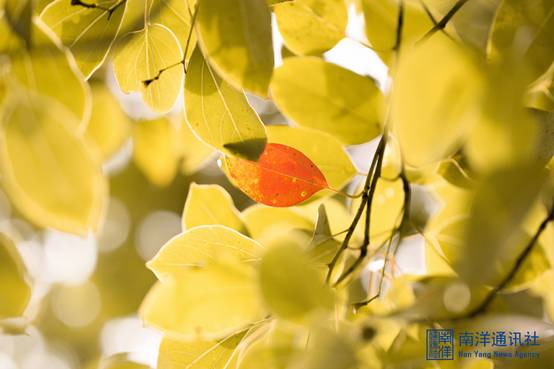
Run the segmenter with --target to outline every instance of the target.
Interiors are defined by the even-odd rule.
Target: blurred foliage
[[[554,264],[554,0],[0,0],[0,368],[149,369],[203,368],[272,369],[553,368]],[[442,328],[473,331],[498,330],[536,331],[541,340],[539,360],[455,359],[451,362],[426,361],[426,328]],[[338,51],[346,39],[386,68],[386,76],[364,75],[345,64],[337,65],[328,51]],[[351,35],[355,19],[362,20],[363,38]]]

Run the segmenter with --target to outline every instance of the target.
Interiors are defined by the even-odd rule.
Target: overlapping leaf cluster
[[[221,153],[223,170],[230,180],[258,203],[238,212],[230,195],[217,185],[191,185],[183,213],[183,232],[165,244],[148,265],[159,280],[145,298],[139,314],[146,324],[164,332],[157,366],[162,369],[183,368],[423,368],[440,366],[425,362],[423,339],[428,326],[483,327],[491,322],[501,327],[521,315],[554,320],[554,295],[548,286],[554,282],[553,114],[554,6],[553,0],[291,0],[81,0],[27,1],[3,0],[0,15],[0,173],[3,188],[19,211],[36,225],[78,234],[96,232],[102,221],[109,189],[103,165],[131,138],[135,163],[158,187],[169,184],[179,170],[190,174],[216,152]],[[324,54],[346,36],[348,7],[364,16],[367,41],[356,41],[375,51],[388,67],[389,83],[380,87],[375,80],[326,61]],[[30,296],[23,266],[10,240],[1,237],[0,260],[0,306],[0,318],[20,316]],[[108,88],[110,78],[124,94],[136,93],[156,118],[130,118]],[[378,140],[368,173],[360,177],[346,148]],[[403,253],[414,253],[414,239],[423,242],[425,272],[412,275],[399,269]],[[285,125],[273,125],[250,104],[261,99],[275,105]],[[274,67],[272,16],[284,41],[282,66]],[[552,366],[553,342],[545,339],[537,369]],[[511,363],[493,361],[479,364],[500,367]]]

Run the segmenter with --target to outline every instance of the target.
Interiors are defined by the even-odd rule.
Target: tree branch
[[[469,0],[458,0],[454,5],[441,20],[432,27],[418,42],[419,43],[425,41],[433,35],[438,31],[444,29],[449,22],[454,16]]]

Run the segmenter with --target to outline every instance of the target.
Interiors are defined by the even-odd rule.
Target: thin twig
[[[432,27],[418,42],[419,43],[424,41],[428,39],[438,31],[444,29],[449,22],[454,16],[469,0],[458,0],[454,5],[441,20]]]

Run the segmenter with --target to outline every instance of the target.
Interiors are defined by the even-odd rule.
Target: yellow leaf
[[[365,23],[365,30],[368,40],[385,62],[389,62],[396,40],[396,32],[399,7],[399,3],[395,0],[361,0]],[[403,44],[412,44],[423,36],[427,31],[433,27],[433,24],[425,12],[419,0],[406,0],[404,3],[404,16],[402,40]]]
[[[286,58],[283,65],[275,71],[271,84],[271,88],[273,99],[282,112],[297,124],[327,132],[347,144],[357,144],[369,141],[381,133],[381,122],[382,96],[374,81],[356,74],[348,70],[315,57]]]
[[[266,143],[266,136],[265,129],[260,119],[248,102],[244,93],[235,89],[217,75],[215,71],[203,57],[198,48],[192,56],[188,70],[185,85],[185,108],[187,120],[193,130],[201,139],[215,148],[231,155],[238,155],[255,161],[263,151]]]
[[[273,7],[275,13],[278,26],[285,43],[290,50],[297,54],[319,54],[330,49],[343,38],[347,22],[347,12],[344,0],[295,0],[297,1],[284,2]]]
[[[181,170],[186,174],[191,174],[195,172],[208,162],[210,158],[213,158],[216,151],[213,148],[197,138],[186,121],[184,117],[180,116],[177,123],[178,131],[180,155],[182,158]]]
[[[150,369],[150,367],[146,365],[140,364],[129,360],[128,355],[124,354],[119,354],[112,356],[102,360],[98,366],[98,369]]]
[[[333,306],[333,295],[331,290],[325,283],[323,277],[311,263],[308,257],[299,246],[289,243],[285,243],[269,248],[263,257],[260,266],[259,275],[260,287],[265,302],[270,310],[283,318],[297,321],[301,320],[309,314],[321,310],[330,310]]]
[[[189,340],[199,336],[205,339],[216,339],[221,338],[244,327],[248,324],[261,320],[265,315],[260,298],[255,276],[254,269],[251,265],[237,261],[227,263],[210,261],[204,265],[196,268],[190,269],[174,278],[170,277],[154,285],[143,301],[139,314],[146,324],[161,330],[174,337],[181,337]]]
[[[339,189],[346,185],[353,177],[357,172],[348,154],[340,142],[331,135],[324,132],[319,131],[302,127],[296,128],[285,126],[268,126],[267,131],[269,142],[283,144],[294,148],[300,151],[313,161],[322,172],[330,186],[335,189]]]
[[[156,112],[164,113],[169,111],[174,105],[181,90],[184,78],[184,70],[182,65],[178,64],[183,58],[183,52],[176,37],[170,29],[160,24],[148,24],[142,30],[128,34],[121,42],[113,61],[115,75],[120,87],[125,93],[140,92],[145,103]]]
[[[70,53],[62,49],[56,35],[38,18],[34,19],[31,29],[31,37],[34,46],[29,49],[23,41],[15,34],[10,31],[5,18],[0,16],[0,49],[9,55],[11,71],[19,83],[34,92],[54,98],[67,107],[80,121],[80,127],[84,127],[89,118],[91,109],[90,90]]]
[[[133,157],[137,167],[141,169],[151,182],[161,187],[169,185],[173,180],[178,170],[179,156],[177,145],[177,133],[175,128],[167,118],[161,118],[154,120],[137,122],[133,127],[133,140],[134,144],[133,153]]]
[[[98,161],[92,157],[81,137],[77,136],[74,130],[76,118],[61,105],[52,100],[31,95],[15,96],[6,105],[0,133],[0,164],[3,185],[10,198],[26,217],[42,227],[51,227],[67,232],[84,234],[97,228],[107,196],[107,184]]]
[[[238,211],[235,207],[232,199],[225,189],[218,185],[199,185],[193,182],[190,186],[184,208],[182,221],[184,230],[203,225],[223,225],[241,232],[245,230]]]
[[[271,207],[261,204],[256,204],[247,208],[243,213],[243,220],[247,228],[250,235],[256,240],[261,241],[268,239],[277,234],[285,234],[294,229],[304,229],[309,230],[314,227],[314,223],[296,211],[292,208],[281,208]]]
[[[4,235],[0,233],[0,320],[7,318],[17,317],[22,315],[29,301],[31,294],[31,290],[25,279],[26,277],[26,269],[17,250],[11,240]]]
[[[451,41],[437,33],[421,45],[405,53],[401,59],[395,76],[392,91],[392,100],[391,117],[394,131],[398,139],[406,163],[417,167],[437,162],[451,155],[459,148],[477,117],[482,91],[481,76],[467,53]]]
[[[147,265],[157,275],[159,279],[164,280],[167,276],[174,275],[176,278],[190,270],[200,269],[208,262],[240,261],[246,264],[254,261],[260,258],[263,249],[259,243],[231,229],[221,225],[195,227],[176,236],[165,244],[158,253]]]
[[[528,81],[531,82],[547,71],[554,59],[554,16],[554,3],[550,0],[530,0],[526,1],[510,0],[503,0],[498,9],[494,24],[492,28],[488,47],[490,52],[490,56],[494,59],[506,60],[515,57],[529,69]]]
[[[218,341],[210,341],[202,340],[190,341],[175,339],[165,336],[160,345],[157,369],[184,369],[182,368],[196,369],[233,368],[232,364],[236,365],[236,361],[239,355],[237,348],[244,336],[246,330],[242,330],[226,337]]]
[[[197,28],[200,45],[209,62],[224,79],[235,87],[247,90],[263,97],[267,96],[269,83],[273,68],[274,59],[273,55],[271,29],[271,16],[265,0],[207,0],[202,2],[198,11]]]
[[[116,99],[105,85],[98,83],[93,83],[92,88],[93,108],[91,118],[88,124],[85,132],[85,136],[99,151],[103,160],[109,159],[121,146],[130,135],[131,131],[131,122]]]
[[[60,37],[62,43],[70,49],[74,56],[80,69],[87,79],[102,65],[118,33],[125,7],[125,1],[119,0],[110,0],[102,1],[101,7],[89,8],[79,5],[73,5],[71,1],[63,0],[56,0],[48,5],[43,11],[41,15],[42,20]],[[112,13],[107,9],[113,9]]]

